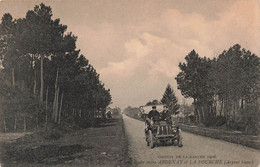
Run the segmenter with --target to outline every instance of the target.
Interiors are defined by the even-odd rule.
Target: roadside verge
[[[122,117],[120,116],[107,120],[107,122],[96,127],[88,128],[84,129],[75,127],[65,132],[62,126],[60,130],[56,129],[51,135],[47,134],[43,134],[44,131],[37,132],[20,138],[12,142],[4,141],[0,141],[0,161],[2,166],[15,166],[19,167],[28,166],[39,167],[48,166],[63,167],[70,166],[74,167],[75,166],[79,167],[84,166],[100,166],[104,167],[117,166],[127,167],[131,166],[131,160],[128,155],[128,144],[126,135],[124,130]]]

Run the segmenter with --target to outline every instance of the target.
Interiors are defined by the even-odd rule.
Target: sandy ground
[[[146,146],[146,143],[144,137],[144,122],[123,115],[123,118],[127,135],[129,140],[129,144],[130,154],[133,158],[135,160],[136,166],[178,166],[185,166],[216,167],[222,166],[227,167],[231,166],[240,167],[260,167],[260,151],[258,150],[227,142],[223,141],[200,136],[188,133],[183,133],[183,142],[184,146],[180,148],[175,146],[167,145],[169,146],[158,146],[152,149]]]

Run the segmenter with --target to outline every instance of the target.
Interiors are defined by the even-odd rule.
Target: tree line
[[[168,106],[168,110],[169,110],[171,114],[177,114],[180,107],[179,103],[178,105],[178,100],[173,89],[172,88],[170,84],[167,84],[166,88],[161,100],[159,101],[155,99],[155,100],[150,101],[145,104],[148,105],[157,105],[161,104],[166,105]]]
[[[52,8],[41,3],[40,5],[36,5],[33,10],[27,11],[25,18],[13,19],[10,13],[4,14],[0,26],[0,55],[2,66],[0,70],[0,117],[2,124],[2,130],[7,131],[15,131],[19,129],[25,130],[29,128],[47,125],[51,122],[56,124],[60,124],[65,120],[68,122],[74,122],[83,125],[93,125],[96,110],[104,110],[111,102],[110,90],[105,88],[104,83],[100,82],[99,75],[95,69],[84,56],[76,48],[77,37],[72,34],[72,32],[67,32],[67,26],[60,23],[60,19],[52,19]]]
[[[170,84],[169,83],[166,87],[164,94],[162,95],[162,99],[160,101],[155,99],[151,101],[149,101],[145,104],[146,106],[159,105],[167,105],[169,110],[171,114],[178,114],[178,109],[179,111],[180,105],[178,104],[178,100]],[[140,112],[139,108],[135,107],[128,106],[128,107],[124,109],[124,113],[130,117],[136,118],[142,120],[140,117],[139,112]]]
[[[202,123],[209,126],[220,125],[225,124],[229,127],[239,130],[244,130],[245,132],[250,134],[259,133],[260,111],[260,106],[259,102],[260,94],[260,58],[256,55],[236,44],[223,52],[216,57],[211,59],[205,57],[201,57],[193,50],[185,57],[186,63],[179,63],[179,67],[181,71],[175,78],[183,96],[187,98],[193,98],[194,110],[195,118],[197,123]]]

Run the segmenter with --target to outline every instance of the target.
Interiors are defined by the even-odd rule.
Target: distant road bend
[[[135,162],[137,166],[151,166],[155,167],[160,166],[176,166],[180,167],[185,166],[216,167],[222,166],[224,167],[228,167],[232,166],[237,167],[260,167],[260,151],[258,150],[227,142],[210,138],[183,132],[183,142],[184,146],[180,148],[176,146],[157,146],[151,150],[146,144],[144,137],[144,122],[131,118],[123,114],[124,125],[125,123],[125,129],[128,136],[129,142],[130,153]]]

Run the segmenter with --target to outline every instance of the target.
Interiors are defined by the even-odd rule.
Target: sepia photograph
[[[260,167],[260,0],[0,0],[0,150],[0,167],[169,167]]]

